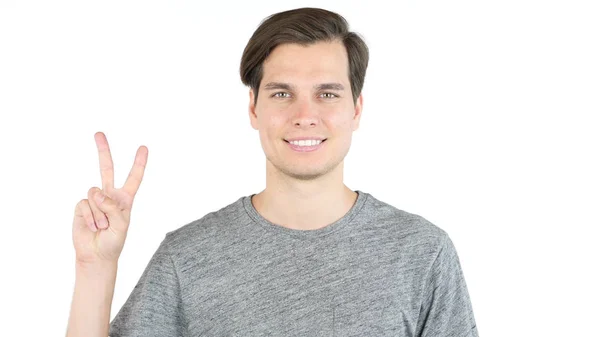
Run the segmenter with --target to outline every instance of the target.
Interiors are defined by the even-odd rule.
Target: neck
[[[309,180],[299,180],[284,174],[275,168],[267,160],[267,181],[266,188],[252,198],[252,202],[259,214],[271,222],[288,228],[302,230],[312,230],[324,227],[338,220],[346,214],[354,204],[358,196],[356,192],[347,187],[343,182],[343,161],[331,171],[317,178]]]

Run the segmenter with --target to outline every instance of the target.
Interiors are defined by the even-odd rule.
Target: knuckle
[[[82,199],[76,204],[75,209],[76,212],[79,211],[83,213],[85,213],[86,209],[88,208],[87,205],[88,200],[86,199]]]

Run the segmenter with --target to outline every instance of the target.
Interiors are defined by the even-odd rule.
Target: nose
[[[294,126],[302,128],[307,127],[313,127],[317,125],[319,120],[319,115],[316,107],[311,103],[310,99],[299,99],[294,103],[296,103],[294,108],[295,112],[293,119]]]

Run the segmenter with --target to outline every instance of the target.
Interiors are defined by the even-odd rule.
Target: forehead
[[[305,46],[298,44],[282,44],[273,49],[268,57],[263,64],[263,74],[262,83],[267,83],[271,81],[284,81],[288,82],[297,81],[306,81],[312,83],[322,81],[330,81],[334,80],[344,83],[349,83],[348,72],[348,61],[346,49],[342,43],[338,41],[332,42],[319,42]]]

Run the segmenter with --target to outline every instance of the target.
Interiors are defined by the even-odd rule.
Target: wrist
[[[104,261],[88,262],[76,261],[76,274],[92,274],[96,275],[116,272],[118,265],[118,261]]]

